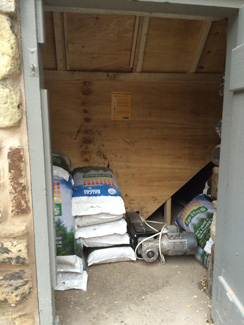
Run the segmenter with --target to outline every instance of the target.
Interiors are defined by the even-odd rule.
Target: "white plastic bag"
[[[130,238],[128,234],[126,233],[122,235],[118,234],[109,235],[105,236],[88,238],[81,238],[79,239],[85,247],[106,247],[118,245],[126,245],[130,244]]]
[[[69,172],[62,168],[58,166],[53,166],[53,179],[58,180],[64,180],[68,182],[71,176],[70,176]]]
[[[83,269],[83,260],[79,257],[75,255],[70,255],[72,256],[58,256],[56,257],[57,265],[57,272],[69,272],[78,273],[82,273]]]
[[[73,256],[57,256],[57,286],[56,284],[55,290],[62,290],[60,291],[71,289],[77,289],[85,291],[87,290],[87,287],[88,275],[86,271],[85,266],[82,259],[75,255],[71,255]]]
[[[87,289],[88,275],[86,270],[82,270],[84,271],[81,273],[71,273],[59,272],[57,275],[57,284],[55,288],[55,290],[62,291],[71,289],[75,289],[80,290],[87,291]]]
[[[77,227],[75,231],[75,237],[76,239],[81,238],[87,238],[98,237],[115,234],[125,234],[127,230],[127,224],[123,217],[122,219],[118,220],[101,224],[84,227]]]
[[[101,214],[89,215],[77,216],[75,219],[75,223],[78,227],[82,227],[99,224],[107,222],[109,222],[121,219],[123,216],[124,215],[119,215],[104,213],[99,213]]]
[[[136,256],[134,251],[131,247],[127,246],[129,247],[112,247],[95,250],[91,252],[88,256],[87,260],[88,266],[95,264],[111,263],[118,262],[127,261],[131,260],[134,261],[136,260]]]

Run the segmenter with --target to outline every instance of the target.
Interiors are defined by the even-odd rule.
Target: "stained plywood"
[[[190,69],[192,60],[193,60],[195,52],[195,44],[197,43],[203,22],[202,21],[186,20],[172,19],[150,18],[149,26],[147,34],[147,40],[142,68],[142,71],[147,72],[188,72]]]
[[[65,14],[65,31],[66,47],[68,70],[93,71],[131,71],[130,63],[133,41],[133,36],[136,18],[132,16],[125,16],[97,15],[85,14],[87,15],[69,13],[71,14]]]
[[[226,43],[227,20],[218,22],[213,22],[210,30],[209,35],[204,48],[197,68],[196,72],[206,73],[210,73],[215,72],[224,73],[225,66],[226,50],[227,41]]]
[[[45,12],[46,26],[46,43],[43,48],[44,69],[81,71],[126,72],[133,72],[178,73],[198,72],[205,73],[222,73],[224,69],[226,45],[226,35],[227,21],[216,22],[195,20],[174,19],[108,15],[64,13],[57,13]]]
[[[210,161],[211,151],[219,140],[215,133],[214,126],[221,116],[222,101],[218,94],[219,83],[213,82],[156,82],[152,83],[105,80],[97,81],[82,80],[46,80],[46,87],[49,91],[50,104],[52,148],[66,154],[71,158],[74,167],[94,165],[111,167],[118,178],[119,185],[128,211],[140,211],[145,218],[149,216],[193,176]],[[111,120],[111,91],[118,92],[131,92],[131,119],[126,121],[117,121]]]
[[[56,56],[55,43],[54,32],[53,17],[53,13],[51,12],[45,12],[45,27],[46,31],[45,35],[46,39],[46,43],[42,46],[42,54],[44,70],[45,69],[55,70],[57,67]]]

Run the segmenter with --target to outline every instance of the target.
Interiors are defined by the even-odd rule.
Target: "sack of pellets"
[[[72,215],[72,192],[73,194],[71,178],[69,181],[59,180],[53,179],[54,201],[54,212],[56,232],[56,242],[57,256],[71,255],[75,254],[74,239],[74,231],[75,223],[74,218]]]
[[[62,168],[65,170],[69,172],[71,167],[71,161],[66,155],[56,152],[52,152],[52,165],[55,166]]]
[[[72,212],[73,216],[104,214],[121,215],[125,214],[125,209],[124,202],[121,195],[116,178],[112,171],[108,168],[96,167],[83,167],[79,168],[75,168],[72,173],[74,182],[74,188],[72,202]]]
[[[71,289],[77,289],[85,291],[87,290],[87,286],[88,276],[85,265],[82,259],[77,256],[73,255],[71,256],[57,256],[57,283],[55,289],[61,291]]]
[[[215,213],[215,208],[210,200],[201,194],[197,196],[188,204],[185,207],[180,213],[176,219],[176,223],[185,230],[188,231],[193,232],[197,238],[198,244],[200,247],[204,248],[206,244],[210,237],[210,229],[213,217],[214,211]]]
[[[88,266],[90,266],[96,264],[103,264],[119,262],[132,261],[136,261],[136,255],[133,249],[128,245],[129,246],[113,247],[101,248],[97,248],[91,249],[89,253],[88,252],[87,262]]]

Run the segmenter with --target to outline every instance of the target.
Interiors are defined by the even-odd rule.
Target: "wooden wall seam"
[[[45,80],[85,80],[89,81],[102,80],[127,81],[142,82],[188,82],[209,83],[217,83],[221,84],[222,76],[221,74],[208,74],[196,73],[192,74],[178,73],[138,73],[130,73],[96,72],[90,72],[68,71],[44,70]]]
[[[66,49],[64,38],[64,28],[63,13],[59,12],[53,12],[53,21],[54,27],[55,45],[56,51],[57,69],[60,70],[66,70],[66,54],[65,47]]]

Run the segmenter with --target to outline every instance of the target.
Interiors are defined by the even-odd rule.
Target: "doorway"
[[[230,9],[235,11],[237,10],[233,10],[236,8],[232,9],[234,8]],[[223,12],[224,11],[220,10],[222,13],[223,15]],[[194,8],[192,8],[193,12],[195,11],[193,10]],[[43,171],[45,169],[43,166]],[[45,4],[48,5],[48,3]],[[216,9],[215,7],[215,9],[214,12]],[[226,10],[228,11],[227,8]],[[141,4],[140,3],[140,5],[141,5]],[[173,6],[173,8],[174,8],[174,7]],[[186,8],[186,7],[185,6],[185,8]],[[197,8],[195,8],[195,9],[196,9]],[[198,7],[198,9],[199,9],[199,8]],[[205,9],[206,9],[206,8],[205,7]],[[233,11],[232,12],[233,14]],[[38,86],[39,86],[39,85],[38,84]]]

